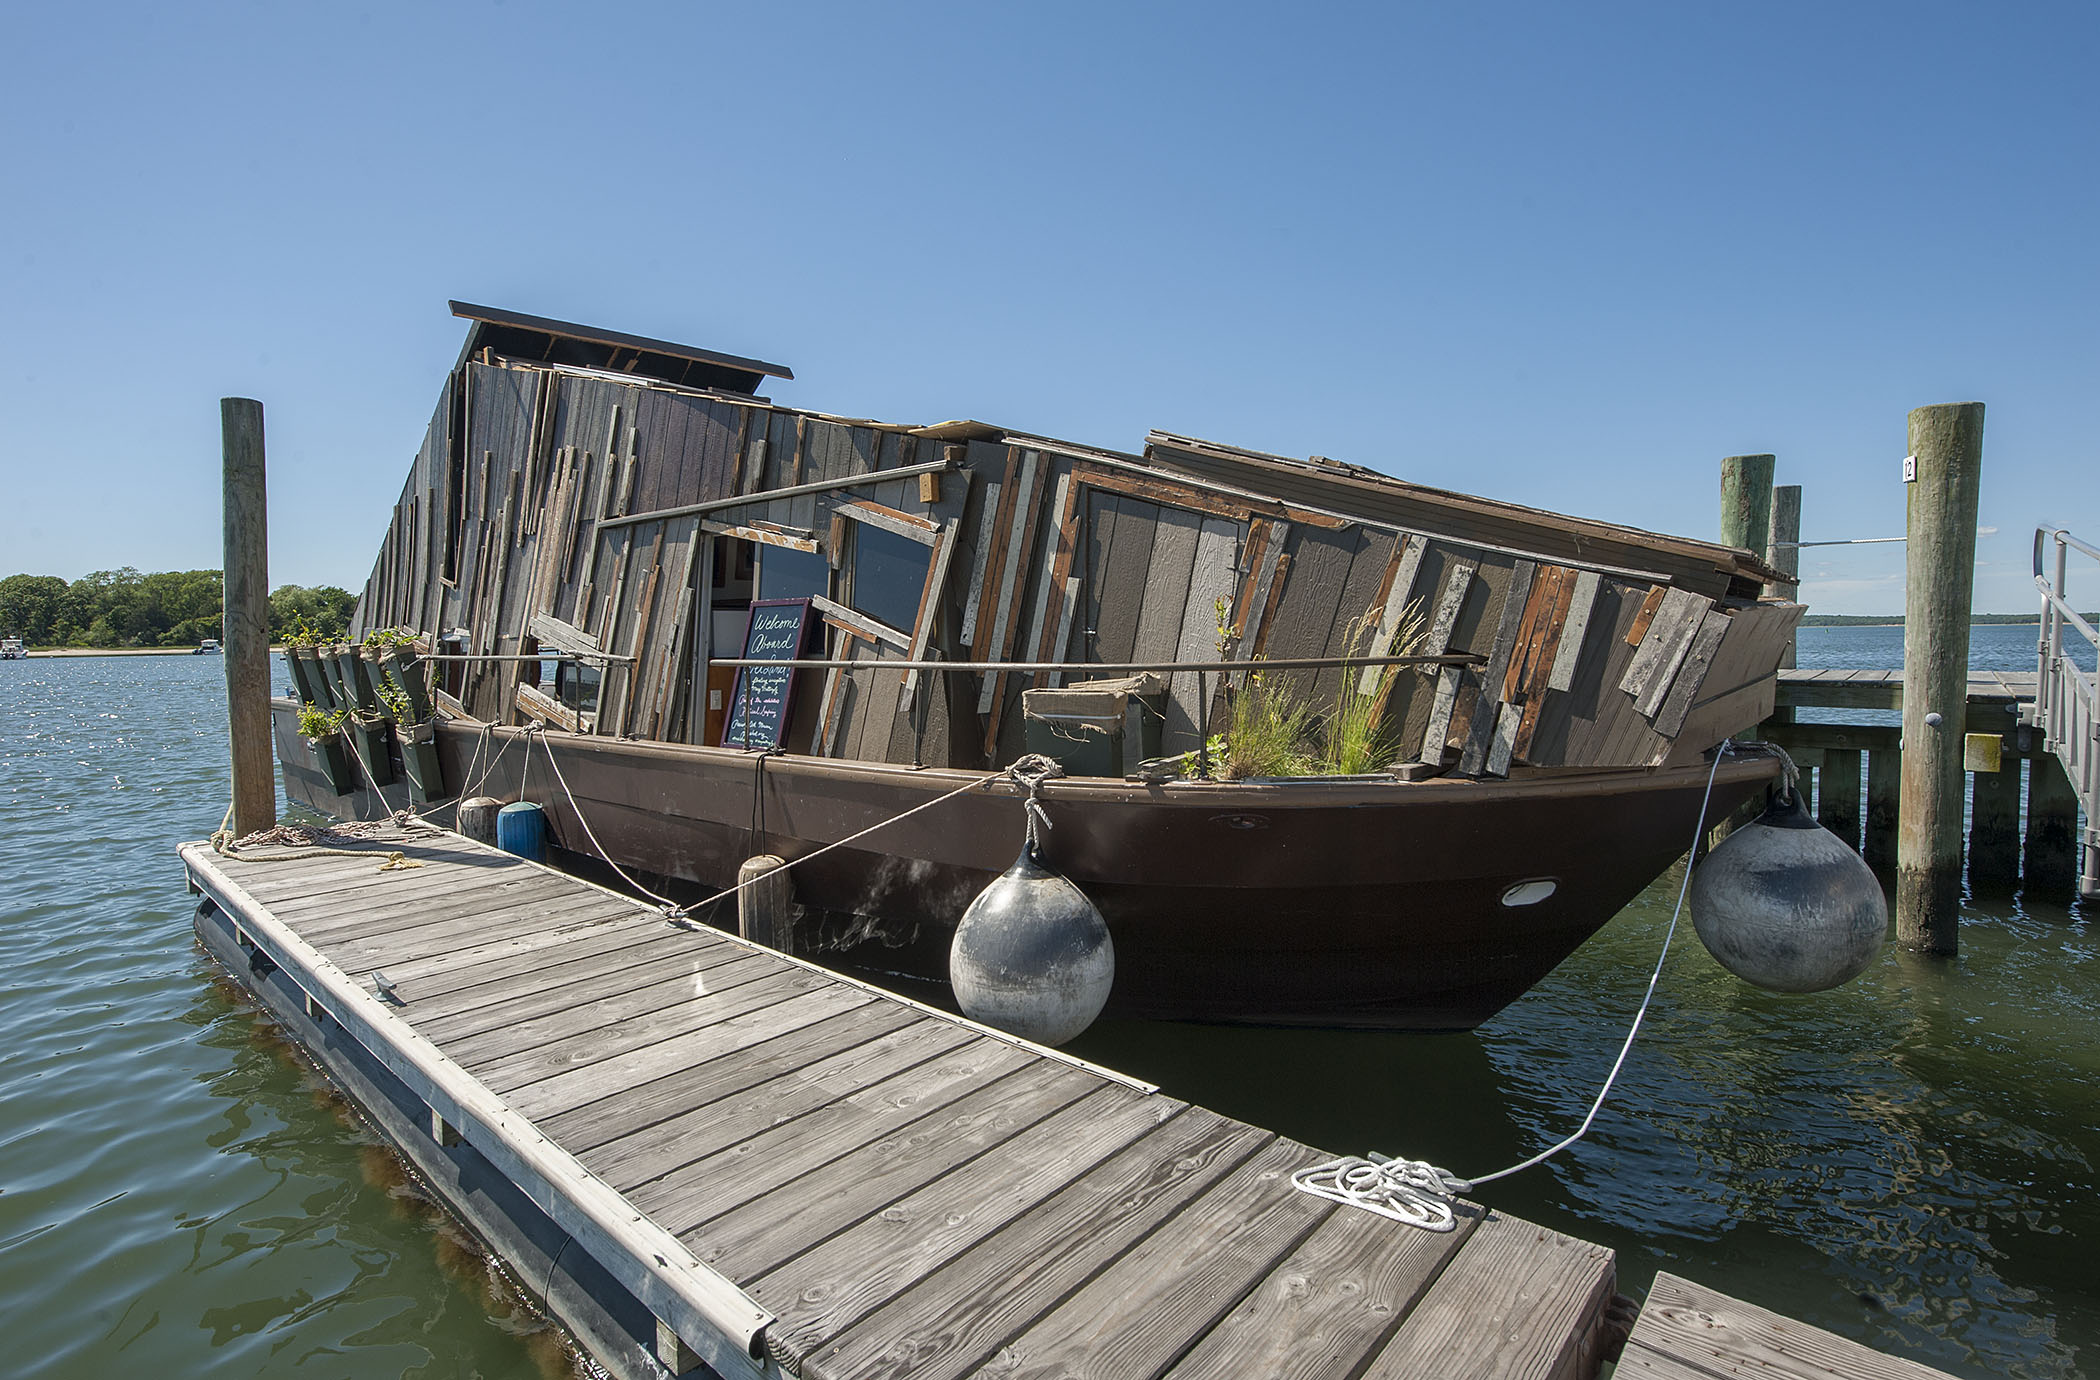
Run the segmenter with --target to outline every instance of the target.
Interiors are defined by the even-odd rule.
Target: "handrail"
[[[810,669],[983,671],[1010,672],[1253,672],[1344,667],[1419,666],[1471,667],[1484,664],[1485,658],[1472,652],[1435,655],[1295,658],[1226,661],[1121,663],[1034,661],[861,660],[826,659],[708,658],[710,666]]]
[[[2100,670],[2083,671],[2064,647],[2066,623],[2100,653],[2100,633],[2068,603],[2067,584],[2068,553],[2073,549],[2100,562],[2100,549],[2077,538],[2064,528],[2037,528],[2034,549],[2034,581],[2043,596],[2042,624],[2038,641],[2038,684],[2031,722],[2040,729],[2044,747],[2058,759],[2088,822],[2080,846],[2079,892],[2085,897],[2100,897]],[[2046,569],[2047,549],[2053,540],[2055,551],[2053,579]]]
[[[2067,554],[2072,548],[2100,562],[2100,549],[2073,536],[2064,528],[2036,528],[2033,555],[2033,576],[2035,585],[2044,597],[2044,613],[2041,646],[2042,670],[2046,672],[2048,663],[2061,649],[2053,619],[2068,620],[2089,642],[2100,648],[2100,632],[2071,606],[2067,599]],[[2053,583],[2045,571],[2045,545],[2052,538],[2056,545],[2055,573]]]

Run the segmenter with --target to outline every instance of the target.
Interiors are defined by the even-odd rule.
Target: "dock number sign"
[[[763,750],[777,746],[788,722],[795,679],[794,669],[785,667],[739,667],[720,745]],[[810,620],[809,599],[754,600],[750,607],[740,656],[744,659],[794,659],[801,654]]]

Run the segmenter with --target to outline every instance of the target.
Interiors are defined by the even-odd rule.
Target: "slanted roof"
[[[1155,430],[1147,437],[1147,456],[1159,469],[1231,483],[1294,502],[1393,523],[1407,529],[1502,549],[1519,550],[1578,565],[1597,563],[1657,573],[1692,591],[1716,598],[1731,594],[1755,599],[1762,582],[1780,582],[1782,575],[1747,550],[1561,514],[1420,485],[1362,467],[1319,457],[1300,460]]]
[[[792,371],[783,365],[610,330],[452,300],[449,304],[452,314],[472,321],[461,359],[490,350],[501,356],[625,373],[679,384],[752,394],[765,376],[793,379]]]

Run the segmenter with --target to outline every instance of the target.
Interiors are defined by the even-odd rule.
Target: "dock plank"
[[[448,1054],[464,1064],[473,1064],[489,1049],[518,1054],[600,1028],[607,1022],[624,1023],[643,1021],[655,1014],[710,1000],[742,986],[776,975],[777,970],[754,954],[696,955],[679,955],[642,969],[619,970],[601,977],[596,991],[584,983],[572,1001],[565,991],[539,991],[503,1004],[494,1012],[476,1009],[433,1020],[421,1028],[431,1037],[444,1040]]]
[[[960,1099],[1023,1070],[1030,1061],[1013,1046],[982,1037],[907,1074],[885,1080],[723,1151],[695,1159],[673,1151],[665,1163],[640,1165],[622,1188],[640,1209],[680,1234],[818,1169],[840,1156],[882,1139]]]
[[[720,993],[711,993],[660,1014],[658,1020],[621,1025],[601,1024],[549,1046],[514,1052],[495,1050],[482,1059],[454,1055],[462,1065],[493,1090],[507,1094],[553,1078],[606,1077],[609,1091],[618,1078],[599,1066],[646,1053],[679,1037],[701,1033],[708,1027],[818,989],[821,983],[806,973],[787,971],[772,973]]]
[[[1619,1374],[1667,1380],[1730,1380],[1752,1376],[1767,1380],[1952,1380],[1946,1373],[1875,1350],[1664,1272],[1658,1273],[1619,1362]]]
[[[1483,1214],[1469,1206],[1460,1206],[1457,1227],[1446,1233],[1426,1232],[1362,1211],[1337,1212],[1328,1218],[1233,1311],[1167,1373],[1168,1380],[1228,1380],[1257,1374],[1267,1380],[1312,1380],[1351,1373],[1401,1323],[1439,1273],[1467,1241]]]
[[[850,1021],[857,1044],[697,1105],[690,1105],[691,1093],[680,1094],[682,1111],[578,1149],[591,1169],[609,1182],[639,1182],[650,1174],[649,1166],[696,1160],[745,1141],[956,1050],[972,1038],[970,1032],[947,1023],[920,1020],[882,1030],[893,1009],[858,1009],[836,1019]],[[567,1115],[581,1122],[573,1134],[580,1137],[604,1134],[587,1119],[587,1110]]]
[[[1444,1380],[1468,1380],[1525,1376],[1550,1380],[1592,1374],[1599,1339],[1585,1332],[1585,1319],[1598,1319],[1616,1284],[1610,1251],[1492,1211],[1475,1228],[1466,1251],[1440,1275],[1363,1376],[1364,1380],[1400,1380],[1432,1374]]]
[[[1187,1205],[1031,1327],[999,1348],[996,1369],[1019,1380],[1138,1380],[1159,1375],[1335,1209],[1331,1202],[1293,1190],[1288,1175],[1322,1157],[1297,1143],[1278,1138]]]
[[[1047,1305],[1083,1283],[1206,1187],[1274,1140],[1273,1135],[1194,1107],[1076,1180],[997,1236],[976,1245],[894,1301],[879,1308],[804,1357],[804,1374],[829,1380],[860,1377],[876,1380],[951,1380],[976,1368],[1012,1334],[1039,1318]]]
[[[756,1275],[751,1296],[794,1319],[787,1334],[798,1350],[807,1351],[888,1301],[1098,1164],[1185,1109],[1187,1105],[1166,1097],[1148,1097],[1117,1089],[1103,1089],[1054,1116],[1026,1135],[945,1175],[781,1265]]]
[[[1089,1115],[1137,1094],[1106,1085],[1080,1070],[1037,1062],[972,1093],[876,1142],[833,1158],[795,1179],[784,1192],[768,1194],[711,1219],[687,1239],[698,1257],[740,1279],[778,1266],[959,1167],[1024,1134],[1032,1136],[1046,1119],[1090,1097]]]
[[[545,1116],[540,1125],[580,1154],[682,1115],[705,1115],[706,1107],[808,1069],[808,1077],[822,1079],[827,1059],[870,1052],[894,1031],[923,1023],[952,1030],[946,1023],[932,1023],[910,1009],[886,1003],[868,1003],[833,1014],[741,1052],[741,1057],[697,1062],[618,1095]],[[790,1082],[772,1090],[779,1096],[795,1085]],[[957,1044],[970,1032],[957,1032]]]

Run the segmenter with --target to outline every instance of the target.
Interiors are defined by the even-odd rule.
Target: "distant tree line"
[[[127,567],[112,571],[97,571],[70,583],[56,576],[17,574],[0,581],[0,635],[21,637],[30,646],[108,648],[188,646],[222,635],[223,583],[219,570],[143,573]],[[323,638],[343,635],[356,597],[340,587],[284,585],[270,595],[271,637],[280,641],[299,618]]]

